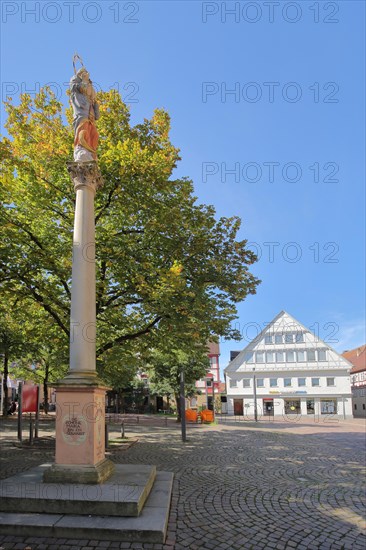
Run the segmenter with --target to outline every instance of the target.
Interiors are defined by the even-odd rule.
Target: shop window
[[[271,378],[270,381],[270,387],[277,387],[278,385],[278,379],[276,378]]]
[[[318,350],[318,361],[326,361],[327,359],[327,354],[326,350]]]
[[[295,352],[293,351],[287,351],[286,354],[286,361],[289,362],[295,362]]]
[[[307,402],[307,414],[313,414],[315,413],[314,400],[312,399],[308,399]]]
[[[284,362],[284,353],[282,352],[276,352],[276,362],[281,363],[279,362]]]
[[[300,362],[305,362],[306,358],[305,360],[305,351],[297,351],[297,361]]]
[[[266,352],[266,359],[267,363],[274,363],[275,361],[275,356],[274,352]]]
[[[256,362],[259,363],[264,363],[264,352],[257,352],[256,355]]]
[[[298,378],[298,385],[299,387],[303,387],[306,386],[306,378]]]
[[[307,358],[308,362],[315,362],[316,358],[315,360],[315,350],[308,350],[307,353]]]
[[[229,382],[230,388],[237,388],[237,380],[230,380]]]
[[[335,386],[335,378],[333,377],[327,377],[327,385],[328,387],[333,386]]]
[[[312,378],[311,380],[313,388],[314,387],[316,387],[320,386],[320,378]]]
[[[324,400],[326,399],[322,400],[321,401],[321,414],[336,414],[337,412],[337,400],[335,399],[330,399]]]
[[[301,409],[300,400],[287,400],[286,398],[285,403],[285,414],[299,414],[301,413]]]
[[[291,387],[292,385],[292,379],[290,378],[284,378],[284,387]]]
[[[264,379],[262,378],[258,378],[256,381],[257,388],[258,387],[264,387]]]
[[[243,379],[243,387],[246,388],[250,387],[250,379]]]

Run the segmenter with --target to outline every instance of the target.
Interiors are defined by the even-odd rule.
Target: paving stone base
[[[165,540],[167,529],[173,481],[173,474],[169,472],[158,472],[152,489],[144,507],[139,517],[120,517],[89,515],[17,513],[0,512],[0,535],[36,536],[41,532],[44,537],[61,537],[73,539],[94,539],[102,541],[128,541],[163,544]]]
[[[113,462],[114,474],[106,482],[99,484],[79,484],[47,482],[43,481],[48,471],[53,468],[51,464],[44,464],[8,478],[0,482],[0,511],[6,512],[56,514],[72,514],[118,516],[138,516],[142,509],[151,491],[156,475],[156,466],[144,465],[120,464],[115,466]]]

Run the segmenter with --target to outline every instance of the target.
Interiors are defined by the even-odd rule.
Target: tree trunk
[[[45,374],[43,382],[44,403],[44,411],[47,415],[49,411],[48,389],[49,373],[49,365],[47,361],[45,364]]]
[[[174,393],[175,397],[177,409],[177,423],[180,423],[181,421],[181,411],[180,396],[178,393]]]
[[[8,393],[8,387],[7,383],[9,371],[8,367],[9,361],[8,351],[6,348],[4,351],[3,372],[3,415],[6,416],[8,415],[9,404]]]

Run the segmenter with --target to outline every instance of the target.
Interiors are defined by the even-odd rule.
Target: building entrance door
[[[273,399],[271,398],[264,398],[263,401],[263,408],[264,416],[273,416],[274,414]]]
[[[243,416],[243,400],[241,399],[234,399],[234,415],[241,416]]]

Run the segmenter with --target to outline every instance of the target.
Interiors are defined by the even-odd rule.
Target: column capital
[[[76,191],[82,187],[86,187],[92,190],[95,195],[97,188],[102,187],[103,181],[98,165],[96,161],[80,161],[76,162],[67,162],[67,169],[73,182],[75,191]]]

